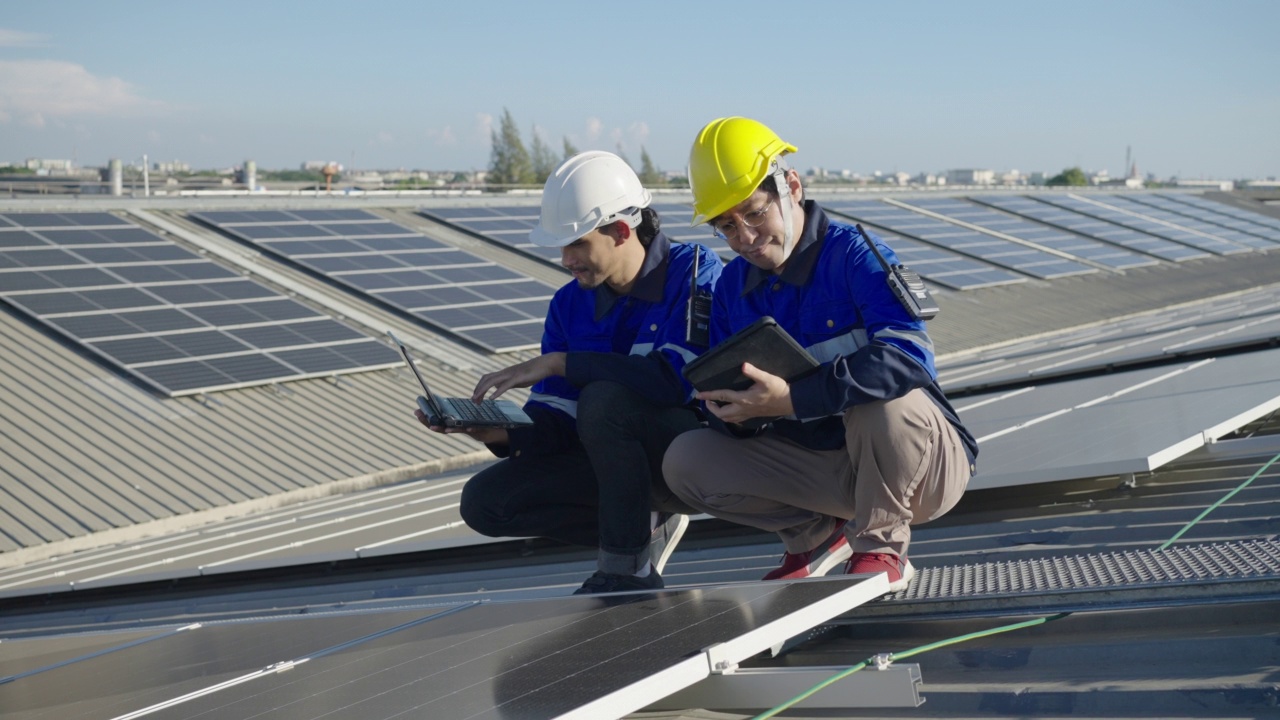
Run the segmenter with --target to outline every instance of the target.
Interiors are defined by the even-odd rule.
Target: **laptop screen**
[[[424,397],[432,408],[434,408],[437,414],[441,414],[442,411],[428,387],[424,379],[412,358],[406,346],[388,329],[388,334],[397,345],[408,366],[411,370],[422,388],[424,393]]]

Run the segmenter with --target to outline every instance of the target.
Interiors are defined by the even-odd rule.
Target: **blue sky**
[[[622,149],[637,165],[641,145],[662,169],[684,167],[691,138],[707,120],[736,114],[759,118],[800,149],[793,164],[863,172],[936,172],[958,167],[1056,171],[1073,165],[1120,174],[1129,145],[1141,171],[1164,176],[1242,178],[1280,175],[1280,2],[1265,0],[1010,2],[731,2],[650,0],[644,3],[488,1],[452,2],[179,2],[175,1],[8,2],[0,16],[0,164],[30,157],[72,158],[84,165],[103,165],[109,158],[187,161],[197,167],[225,167],[252,157],[263,168],[295,167],[305,160],[333,160],[360,168],[479,169],[489,164],[489,127],[508,109],[528,139],[535,127],[558,154],[566,136],[580,149]]]

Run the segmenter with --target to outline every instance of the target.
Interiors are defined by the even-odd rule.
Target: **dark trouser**
[[[601,571],[622,574],[638,572],[648,559],[651,510],[686,513],[693,511],[669,490],[661,474],[664,452],[678,434],[701,427],[695,412],[684,408],[658,408],[633,391],[613,382],[594,382],[582,389],[578,402],[577,425],[582,445],[564,453],[505,459],[471,477],[462,491],[460,513],[468,525],[481,534],[497,537],[526,536],[546,537],[578,545],[599,547]]]

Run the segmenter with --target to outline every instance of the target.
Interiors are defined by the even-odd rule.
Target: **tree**
[[[486,183],[498,185],[532,184],[536,182],[532,161],[519,133],[516,123],[508,110],[504,108],[500,129],[491,130],[491,161]]]
[[[580,154],[578,148],[573,145],[567,137],[563,137],[563,160],[567,160],[575,155]]]
[[[536,183],[543,184],[555,170],[559,163],[549,147],[534,128],[532,132],[532,165]]]
[[[641,147],[641,170],[638,175],[643,186],[650,187],[660,187],[666,184],[665,178],[662,174],[655,166],[643,145]]]
[[[1045,184],[1049,186],[1086,186],[1090,183],[1081,168],[1077,167],[1066,168],[1059,174],[1049,179]]]

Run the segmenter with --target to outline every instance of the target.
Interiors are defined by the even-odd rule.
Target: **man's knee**
[[[635,392],[617,383],[605,381],[597,381],[587,384],[580,392],[577,409],[577,423],[580,437],[585,440],[593,434],[617,427],[619,422],[627,419],[640,409],[641,400]]]
[[[704,432],[714,432],[707,430],[694,430],[675,437],[664,455],[662,470],[667,485],[676,496],[687,503],[701,496],[697,491],[697,480],[702,474],[699,459],[699,437]]]
[[[494,492],[486,481],[485,470],[465,482],[460,497],[459,514],[468,527],[482,535],[497,537],[504,535],[501,528],[501,493]]]

